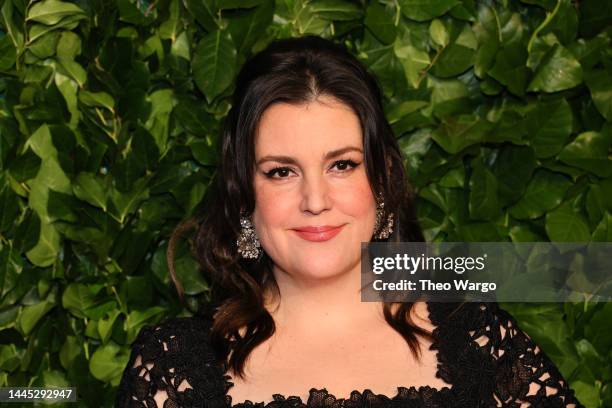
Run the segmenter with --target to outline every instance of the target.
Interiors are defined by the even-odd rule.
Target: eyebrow
[[[279,162],[285,164],[298,164],[295,158],[288,156],[267,155],[263,157],[256,162],[256,165],[259,165],[264,162],[269,161],[274,161]],[[332,159],[350,151],[355,151],[363,153],[362,149],[353,146],[350,146],[331,151],[325,154],[324,160]]]

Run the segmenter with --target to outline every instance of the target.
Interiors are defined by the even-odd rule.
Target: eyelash
[[[357,167],[361,163],[357,163],[352,160],[337,160],[332,166],[332,168],[340,164],[345,165],[348,167],[339,171],[343,172],[349,171]],[[286,178],[286,176],[280,177],[275,177],[275,173],[276,174],[282,171],[288,172],[292,170],[287,167],[276,167],[264,173],[265,176],[269,178]]]

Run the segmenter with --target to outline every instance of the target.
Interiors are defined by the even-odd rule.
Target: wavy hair
[[[374,194],[382,194],[385,204],[384,210],[395,214],[394,232],[386,241],[402,241],[423,242],[424,238],[416,219],[413,197],[397,141],[383,111],[381,90],[376,78],[343,46],[319,37],[309,36],[277,40],[248,60],[238,74],[230,110],[223,124],[220,145],[220,165],[201,213],[181,223],[172,234],[168,249],[168,267],[182,301],[183,292],[173,267],[175,241],[188,230],[195,229],[191,246],[201,269],[211,284],[212,304],[216,310],[210,339],[220,361],[226,363],[239,377],[244,377],[245,361],[252,350],[275,333],[275,325],[272,317],[264,306],[264,293],[269,289],[281,296],[272,272],[273,261],[264,253],[258,260],[243,259],[238,254],[236,241],[240,231],[240,217],[242,213],[251,214],[255,206],[253,180],[255,157],[254,141],[257,127],[264,111],[273,104],[281,102],[298,105],[314,101],[321,96],[330,96],[350,107],[359,118],[363,137],[364,159],[368,179]],[[420,352],[417,336],[431,338],[431,333],[413,324],[410,314],[413,303],[401,303],[396,311],[392,313],[392,303],[382,303],[386,322],[404,337],[414,357],[419,358]]]

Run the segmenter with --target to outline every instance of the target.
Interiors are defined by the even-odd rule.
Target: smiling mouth
[[[327,241],[331,239],[337,235],[342,229],[345,225],[333,226],[329,226],[316,226],[302,227],[293,229],[299,237],[305,240],[313,242],[322,242]]]

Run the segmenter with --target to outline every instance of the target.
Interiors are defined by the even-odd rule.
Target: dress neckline
[[[396,400],[406,396],[414,400],[415,395],[419,397],[450,393],[455,389],[455,383],[439,388],[434,388],[427,385],[417,387],[396,386],[397,390],[393,396],[389,396],[384,394],[376,394],[371,389],[367,388],[362,391],[356,390],[351,391],[350,397],[338,398],[334,395],[329,393],[326,388],[319,389],[314,387],[310,388],[308,401],[304,402],[302,398],[294,395],[286,396],[282,394],[276,393],[272,395],[272,401],[268,401],[254,402],[248,399],[241,402],[233,402],[231,397],[227,392],[234,384],[231,377],[228,364],[225,362],[222,367],[225,384],[225,390],[224,395],[227,407],[232,408],[269,408],[272,404],[285,403],[290,403],[290,406],[306,406],[318,393],[321,400],[326,400],[326,407],[331,403],[339,403],[342,407],[345,401],[370,401],[373,399],[387,401]],[[437,369],[436,374],[436,378],[442,378],[442,365],[441,361],[447,361],[441,358],[440,338],[439,334],[441,322],[433,323],[434,327],[432,331],[432,343],[429,347],[429,350],[436,350]],[[425,302],[427,307],[428,319],[431,321],[432,312],[431,307],[431,302]]]

